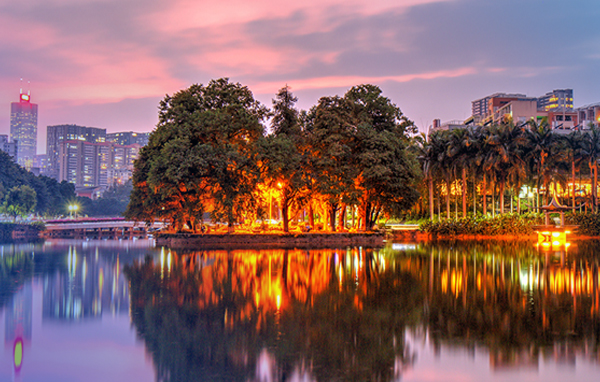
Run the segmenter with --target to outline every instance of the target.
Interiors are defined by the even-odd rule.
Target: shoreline
[[[244,233],[236,234],[203,234],[181,233],[162,233],[155,236],[156,246],[165,246],[173,248],[246,248],[259,246],[267,248],[323,248],[340,246],[363,246],[384,247],[385,233],[375,232],[349,233],[350,232],[332,233],[314,233],[258,233],[248,234]]]

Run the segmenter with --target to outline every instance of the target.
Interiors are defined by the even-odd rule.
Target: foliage
[[[131,193],[133,186],[131,180],[130,180],[124,184],[111,186],[101,197],[95,200],[85,197],[78,197],[77,202],[79,209],[78,213],[81,215],[85,215],[93,217],[110,217],[123,216],[129,202]]]
[[[284,231],[289,231],[291,218],[293,227],[302,212],[304,217],[308,207],[309,223],[313,228],[314,206],[322,219],[325,215],[332,230],[336,230],[337,218],[344,228],[347,211],[361,210],[362,229],[370,230],[381,216],[394,217],[409,209],[418,198],[417,186],[421,171],[406,134],[414,129],[413,123],[404,117],[397,106],[381,95],[381,89],[372,85],[360,85],[349,90],[344,97],[323,97],[309,113],[298,111],[295,107],[296,99],[287,86],[278,91],[271,113],[255,100],[247,87],[222,79],[210,81],[207,86],[195,85],[165,98],[160,104],[159,123],[135,164],[131,197],[125,216],[131,219],[147,221],[161,219],[170,221],[175,230],[190,229],[197,232],[205,212],[210,212],[212,220],[227,224],[231,233],[234,224],[264,218],[267,198],[271,209],[273,200],[282,213]],[[271,115],[273,134],[264,137],[263,118]]]
[[[565,224],[578,226],[577,232],[580,234],[590,236],[600,236],[600,213],[596,213],[590,212],[587,213],[583,212],[575,212],[573,213],[565,214]]]
[[[16,186],[10,189],[6,195],[2,208],[4,213],[12,217],[16,222],[16,218],[20,216],[23,217],[33,212],[37,201],[35,190],[27,185],[23,185],[21,186]]]
[[[11,159],[9,155],[0,150],[0,182],[0,202],[10,188],[27,185],[32,188],[36,194],[36,200],[34,212],[41,215],[52,216],[60,215],[65,213],[68,200],[75,198],[75,190],[74,185],[64,181],[60,183],[53,179],[45,176],[36,176],[20,166]]]
[[[182,229],[185,223],[193,230],[197,229],[205,211],[210,211],[215,221],[224,222],[233,230],[233,224],[244,217],[244,213],[253,209],[255,205],[253,195],[260,176],[256,158],[257,141],[263,138],[263,128],[261,121],[266,115],[266,109],[255,100],[248,88],[225,78],[211,81],[207,86],[194,85],[171,96],[166,96],[160,104],[158,127],[151,134],[149,144],[140,151],[140,158],[135,164],[132,199],[126,212],[127,217],[138,220],[150,220],[155,217],[170,220],[176,229]]]
[[[276,98],[273,102],[273,116],[272,120],[273,134],[266,137],[262,142],[259,152],[259,160],[265,168],[267,179],[266,183],[269,189],[278,189],[280,196],[284,232],[289,232],[289,207],[295,207],[298,211],[300,202],[306,194],[306,189],[309,184],[309,177],[307,171],[307,163],[306,140],[300,124],[299,113],[295,106],[297,100],[287,86],[279,90]]]
[[[527,235],[533,233],[533,227],[543,223],[543,217],[539,214],[526,214],[522,215],[514,214],[505,214],[494,217],[472,216],[465,218],[437,221],[428,221],[420,225],[420,230],[423,232],[440,235]]]

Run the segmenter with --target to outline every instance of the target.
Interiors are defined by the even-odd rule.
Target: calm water
[[[55,241],[40,245],[0,245],[0,381],[474,381],[596,381],[600,379],[600,276],[598,272],[600,244],[584,243],[564,251],[540,252],[528,244],[395,244],[384,249],[348,248],[333,250],[262,250],[178,252],[154,247],[151,241],[93,242]]]

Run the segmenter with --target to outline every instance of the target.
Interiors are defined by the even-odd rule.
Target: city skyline
[[[24,90],[31,90],[32,100],[39,105],[38,142],[45,142],[46,125],[75,124],[104,128],[108,131],[151,131],[157,123],[158,104],[165,94],[172,94],[194,83],[205,83],[214,78],[225,77],[248,86],[262,103],[269,106],[278,89],[288,84],[299,99],[298,108],[308,109],[322,96],[342,94],[350,87],[362,83],[374,83],[424,132],[436,117],[442,120],[465,119],[470,115],[472,101],[496,92],[517,93],[539,96],[554,89],[573,88],[575,107],[600,101],[600,93],[593,86],[599,76],[596,69],[600,55],[600,31],[591,28],[600,13],[598,2],[578,0],[571,2],[531,0],[523,1],[479,2],[475,0],[432,1],[422,0],[360,2],[333,0],[292,4],[230,1],[215,3],[175,0],[168,3],[136,0],[126,1],[29,0],[17,3],[1,2],[0,29],[4,38],[0,38],[0,104],[6,111],[0,114],[0,134],[9,134],[9,104],[17,100],[22,79],[31,82]],[[43,145],[38,145],[38,152],[44,152]]]

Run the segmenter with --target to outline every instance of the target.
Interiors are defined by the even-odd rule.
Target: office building
[[[148,144],[149,137],[150,133],[143,133],[135,132],[129,131],[131,132],[124,132],[110,133],[106,135],[106,141],[116,143],[123,146],[128,146],[134,144],[138,144],[143,147]]]
[[[16,161],[18,148],[17,147],[17,142],[10,142],[9,139],[8,135],[0,135],[0,150],[4,151],[5,152],[9,155]]]
[[[37,127],[38,105],[31,102],[31,98],[29,93],[25,94],[21,92],[19,102],[11,102],[10,131],[11,142],[17,142],[17,163],[24,167],[28,168],[32,168],[34,158],[37,153]]]
[[[73,141],[93,143],[103,143],[106,139],[106,129],[74,125],[71,124],[48,126],[47,129],[47,176],[51,177],[59,181],[70,179],[70,176],[64,175],[66,177],[61,179],[60,172],[61,163],[64,163],[64,158],[60,158],[60,149],[62,144],[67,141]],[[68,147],[62,147],[63,153],[69,151]],[[74,161],[73,156],[70,161]],[[75,152],[70,151],[72,155]]]
[[[556,89],[540,97],[528,97],[523,94],[496,93],[472,102],[472,117],[468,120],[475,124],[484,125],[491,123],[501,123],[509,120],[516,124],[523,124],[532,120],[539,122],[545,118],[553,129],[566,130],[571,130],[579,125],[579,114],[573,110],[573,89]]]
[[[542,111],[553,112],[573,112],[573,89],[557,89],[549,92],[542,96],[537,98],[537,106],[538,110]]]
[[[583,129],[587,129],[593,127],[598,127],[600,124],[600,103],[591,104],[582,106],[574,109],[578,116],[578,120],[580,124]]]

